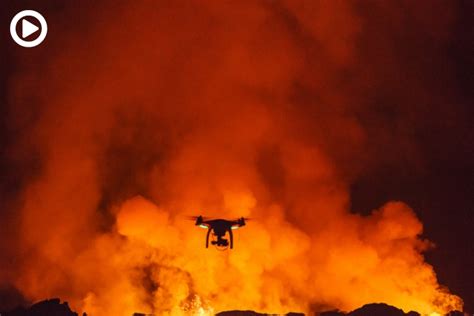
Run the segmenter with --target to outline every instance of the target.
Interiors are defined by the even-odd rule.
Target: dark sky
[[[455,30],[451,35],[439,61],[428,71],[427,76],[440,77],[443,82],[442,68],[450,67],[455,74],[454,81],[445,85],[453,84],[456,91],[452,96],[444,101],[460,108],[459,115],[452,120],[440,117],[438,122],[426,126],[420,130],[415,137],[423,156],[428,158],[423,172],[402,166],[388,167],[382,166],[361,177],[352,187],[354,209],[367,209],[368,205],[375,206],[388,199],[399,199],[405,201],[415,209],[425,225],[425,235],[436,244],[436,248],[426,254],[427,260],[433,264],[441,283],[447,285],[453,292],[461,294],[469,311],[474,309],[474,248],[472,242],[472,234],[474,226],[474,184],[473,180],[474,154],[473,104],[474,98],[473,80],[474,68],[474,27],[473,22],[474,2],[470,1],[457,2],[459,7]],[[426,51],[426,59],[430,59],[431,51]],[[418,123],[423,126],[424,121]]]
[[[474,226],[474,184],[473,180],[474,154],[473,110],[474,92],[473,86],[474,60],[474,29],[473,24],[474,2],[470,1],[457,2],[459,8],[455,31],[451,35],[439,61],[429,71],[426,75],[435,77],[440,76],[443,82],[442,68],[449,67],[455,73],[454,84],[456,91],[452,96],[444,101],[460,108],[460,114],[449,123],[449,118],[439,118],[440,121],[422,128],[415,137],[423,156],[427,158],[425,171],[420,172],[411,168],[382,166],[363,176],[355,182],[352,188],[354,209],[367,209],[368,205],[375,206],[388,199],[399,199],[405,201],[415,209],[425,225],[425,235],[436,244],[436,248],[427,253],[427,260],[433,264],[441,283],[446,285],[453,291],[463,297],[467,308],[472,311],[474,307],[474,248],[472,242],[472,234]],[[426,59],[430,59],[431,51],[426,51]],[[424,121],[418,123],[423,126]]]
[[[362,123],[376,131],[382,127],[372,124],[374,118],[382,125],[389,125],[400,120],[413,120],[406,124],[414,129],[411,138],[422,158],[423,164],[388,161],[377,163],[356,177],[351,187],[352,210],[361,212],[377,208],[387,200],[402,200],[414,209],[424,225],[424,235],[437,246],[426,254],[427,261],[433,265],[441,283],[464,299],[467,310],[474,311],[474,251],[473,242],[474,220],[474,131],[473,126],[474,84],[474,1],[452,1],[456,14],[452,29],[446,39],[439,45],[428,40],[419,42],[417,38],[406,38],[407,47],[396,47],[401,60],[407,63],[412,73],[428,83],[428,92],[441,104],[438,108],[419,107],[414,115],[408,110],[399,111],[393,105],[400,94],[405,94],[401,99],[409,99],[411,93],[402,84],[394,91],[380,91],[380,95],[374,96],[383,107],[374,107],[373,118],[365,112],[359,117]],[[46,41],[53,42],[59,36],[65,36],[67,31],[56,32],[53,25],[66,25],[60,18],[64,9],[76,25],[82,23],[80,13],[95,9],[89,4],[77,9],[78,16],[71,15],[71,6],[62,1],[11,1],[2,1],[0,5],[0,55],[1,61],[0,82],[0,218],[5,224],[0,231],[3,240],[8,235],[15,234],[15,198],[24,183],[37,168],[34,157],[23,157],[21,162],[11,160],[5,149],[11,147],[22,133],[21,129],[12,128],[9,114],[15,101],[8,98],[8,80],[17,73],[17,59],[20,54],[23,61],[29,58],[32,68],[38,60],[35,55],[44,53],[40,46],[27,52],[13,44],[9,34],[9,22],[17,11],[28,8],[37,9],[53,21]],[[380,16],[372,15],[369,2],[360,2],[360,9],[373,26],[374,38],[386,31]],[[387,138],[381,136],[373,139],[374,145],[368,155],[385,155]],[[362,51],[366,53],[368,62],[373,56],[372,43],[361,41]],[[397,73],[389,69],[387,76],[396,81]],[[414,49],[420,53],[415,56],[402,57]],[[12,262],[0,261],[7,268]],[[425,2],[426,10],[430,10],[430,3]],[[453,110],[445,110],[452,106]]]
[[[454,82],[446,83],[454,85],[456,92],[444,101],[460,108],[460,113],[450,123],[448,118],[438,117],[439,121],[423,127],[416,135],[416,142],[426,158],[425,170],[421,172],[415,168],[402,166],[382,166],[364,175],[356,181],[352,187],[353,201],[353,208],[363,210],[380,204],[383,200],[396,199],[405,201],[414,208],[424,224],[426,236],[436,244],[436,248],[426,254],[427,260],[433,264],[441,283],[447,285],[454,293],[459,293],[464,300],[468,310],[472,311],[474,307],[474,248],[472,242],[472,234],[474,226],[474,184],[473,180],[474,154],[473,110],[474,92],[473,86],[474,62],[474,29],[473,24],[474,2],[470,1],[456,2],[459,7],[455,30],[451,35],[447,45],[442,52],[441,59],[425,74],[430,77],[437,77],[443,81],[443,69],[449,68],[455,73]],[[427,49],[425,59],[430,59],[431,52]],[[418,122],[422,127],[425,122]]]

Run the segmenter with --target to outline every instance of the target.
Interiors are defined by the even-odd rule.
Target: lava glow
[[[427,315],[462,308],[462,300],[438,283],[433,267],[424,261],[423,254],[432,244],[421,237],[423,226],[410,206],[400,201],[387,201],[365,216],[351,212],[351,183],[376,163],[418,160],[415,151],[405,150],[402,158],[382,150],[371,156],[374,133],[389,138],[391,146],[409,146],[410,140],[383,128],[370,130],[360,117],[374,121],[367,96],[375,92],[380,77],[401,67],[378,60],[362,60],[359,43],[369,41],[395,61],[386,41],[371,39],[363,17],[349,1],[268,2],[264,1],[144,2],[132,1],[94,9],[87,17],[89,28],[77,30],[81,41],[74,41],[68,36],[48,44],[41,73],[27,67],[11,83],[10,97],[16,101],[11,123],[22,127],[22,137],[10,152],[20,160],[31,156],[39,161],[22,190],[19,213],[18,264],[7,279],[30,301],[59,296],[75,309],[93,316],[131,316],[135,311],[158,315],[207,315],[226,310],[238,309],[272,313],[305,312],[335,308],[350,310],[372,302],[383,302]],[[205,248],[205,232],[184,218],[191,215],[227,218],[252,217],[252,221],[234,233],[235,249],[222,252]],[[430,15],[415,8],[411,13],[429,21]],[[390,10],[390,2],[381,2],[377,10]],[[105,23],[110,18],[124,27]],[[433,24],[443,19],[434,14]],[[421,91],[423,83],[415,83]]]

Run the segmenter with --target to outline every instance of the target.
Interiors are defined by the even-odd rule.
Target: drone
[[[235,230],[246,225],[247,218],[242,217],[235,220],[215,219],[204,218],[203,216],[195,216],[190,218],[195,220],[195,225],[201,228],[207,229],[206,242],[206,248],[210,247],[209,246],[209,239],[212,232],[213,241],[211,239],[211,244],[215,246],[219,249],[223,250],[227,249],[230,244],[230,249],[233,249],[233,230]],[[224,238],[227,232],[229,233],[229,237],[230,241]]]

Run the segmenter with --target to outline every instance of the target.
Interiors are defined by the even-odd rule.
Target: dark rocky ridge
[[[215,315],[218,316],[263,316],[272,315],[274,314],[265,314],[259,313],[252,311],[224,311],[226,312],[221,312]],[[304,316],[304,314],[302,313],[287,313],[286,316]],[[279,315],[277,314],[276,314],[275,315]]]
[[[411,311],[405,314],[401,309],[382,303],[376,304],[368,304],[364,306],[346,314],[342,312],[336,311],[332,311],[320,313],[320,316],[357,316],[372,315],[376,316],[380,315],[389,316],[420,316],[420,314],[416,312]]]
[[[4,312],[0,312],[0,316],[79,316],[78,313],[71,310],[67,302],[61,303],[60,299],[56,298],[36,303],[27,308],[23,307],[19,307],[11,311]],[[345,313],[338,311],[332,311],[322,312],[315,315],[324,316],[420,316],[420,314],[416,312],[405,313],[399,309],[389,305],[380,303],[378,304],[368,304],[349,313]],[[231,311],[221,312],[215,315],[218,316],[264,316],[270,314],[263,314],[251,311],[237,311]],[[446,316],[463,316],[466,314],[456,311],[455,312],[451,312]],[[305,316],[301,313],[288,313],[287,316]],[[154,316],[139,313],[135,313],[133,316]],[[85,313],[81,316],[87,316]]]
[[[19,307],[11,311],[7,312],[1,312],[0,314],[3,316],[66,316],[78,316],[78,314],[72,311],[69,306],[67,302],[61,303],[60,299],[55,298],[48,300],[42,301],[34,304],[28,308],[23,307]]]

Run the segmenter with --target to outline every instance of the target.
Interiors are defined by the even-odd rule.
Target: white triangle
[[[22,38],[25,38],[39,30],[39,28],[35,25],[31,23],[25,19],[23,19],[22,22]]]

